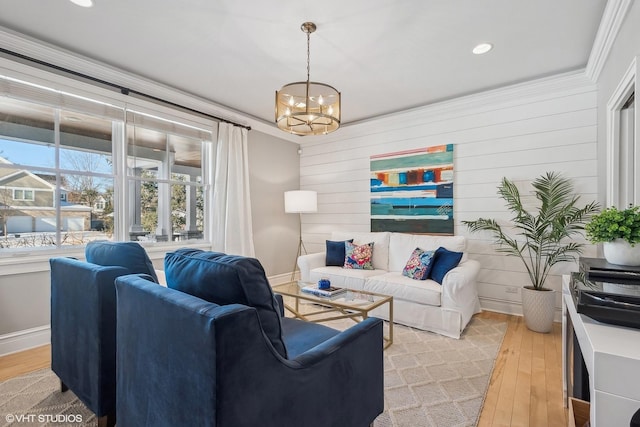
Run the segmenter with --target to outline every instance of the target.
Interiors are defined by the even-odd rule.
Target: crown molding
[[[321,136],[305,137],[305,143],[317,144],[337,141],[374,134],[384,131],[392,131],[396,129],[403,129],[415,123],[423,124],[432,118],[438,118],[471,114],[493,108],[497,105],[514,105],[530,102],[534,99],[542,99],[557,96],[558,93],[596,91],[596,84],[586,76],[584,69],[582,69],[494,89],[448,100],[349,124],[332,134]]]
[[[199,111],[219,117],[229,121],[251,127],[254,130],[291,142],[300,143],[299,137],[282,132],[273,124],[193,94],[176,89],[114,67],[102,62],[97,61],[9,29],[0,26],[0,45],[5,49],[19,54],[74,71],[160,98]],[[42,66],[12,58],[6,54],[7,59],[21,62],[26,65],[75,80],[79,78],[53,71]]]
[[[632,0],[608,0],[595,38],[586,68],[586,74],[593,82],[597,81],[625,18],[632,4]]]

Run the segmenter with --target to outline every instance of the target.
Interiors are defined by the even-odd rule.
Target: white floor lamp
[[[302,239],[302,228],[301,224],[302,220],[301,214],[317,212],[317,195],[316,191],[311,191],[296,190],[292,191],[288,191],[284,193],[285,205],[285,213],[299,213],[299,242],[296,256],[294,260],[294,264],[291,275],[290,282],[294,281],[297,268],[297,259],[302,253],[306,254],[307,252]]]

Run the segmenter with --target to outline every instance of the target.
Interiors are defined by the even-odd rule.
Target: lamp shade
[[[293,190],[295,191],[288,191],[284,193],[285,199],[285,213],[308,213],[317,211],[317,192],[315,191]]]

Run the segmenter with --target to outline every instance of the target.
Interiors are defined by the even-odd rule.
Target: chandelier
[[[284,85],[276,94],[275,118],[278,128],[290,133],[303,136],[327,134],[338,129],[340,125],[340,116],[341,94],[334,88],[327,84],[310,81],[310,34],[316,31],[316,25],[312,22],[306,22],[301,25],[301,30],[307,34],[307,82],[295,82]]]

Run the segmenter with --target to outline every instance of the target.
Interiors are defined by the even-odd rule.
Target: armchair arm
[[[310,281],[310,271],[315,268],[325,266],[326,260],[326,252],[319,252],[321,253],[316,253],[304,255],[299,256],[297,262],[300,272],[300,276],[302,281]]]
[[[466,261],[460,262],[458,266],[449,271],[445,276],[442,283],[442,308],[458,308],[467,306],[472,301],[478,300],[476,280],[480,269],[480,263],[475,260],[467,259]]]
[[[129,273],[126,268],[115,266],[101,266],[67,258],[51,258],[50,262],[51,270],[51,363],[52,369],[67,386],[99,417],[115,412],[116,338],[116,294],[114,281],[117,277]]]

